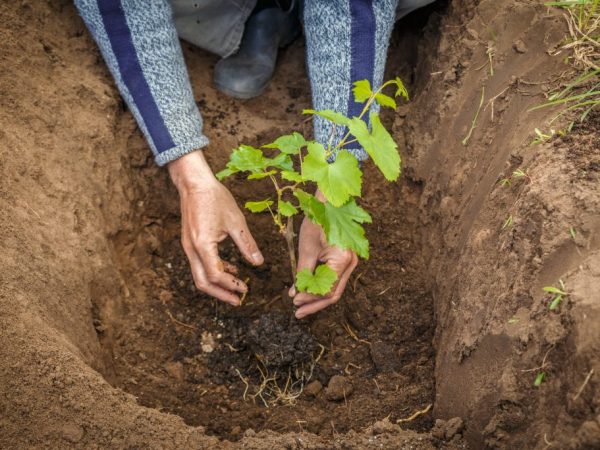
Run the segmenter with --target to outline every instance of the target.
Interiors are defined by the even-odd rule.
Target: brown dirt
[[[341,303],[308,321],[295,321],[285,292],[291,280],[281,238],[263,215],[247,217],[268,262],[260,269],[241,267],[252,289],[243,308],[231,309],[195,291],[179,241],[178,199],[164,170],[154,166],[150,154],[129,113],[125,111],[101,59],[70,2],[16,2],[0,6],[0,122],[1,283],[0,294],[0,448],[416,448],[562,448],[600,448],[599,342],[600,296],[599,216],[600,118],[597,114],[569,136],[531,147],[533,128],[543,128],[552,111],[526,112],[568,67],[545,51],[561,41],[565,29],[559,15],[531,1],[453,1],[415,15],[394,34],[388,70],[410,82],[413,102],[387,118],[401,144],[406,176],[397,186],[387,187],[368,164],[364,204],[375,216],[368,230],[373,258],[360,264]],[[209,88],[214,57],[184,45],[192,81],[212,144],[206,152],[214,169],[224,166],[229,150],[240,143],[258,144],[295,129],[311,132],[300,112],[311,102],[303,62],[303,42],[298,42],[284,52],[272,87],[259,99],[238,103]],[[298,386],[313,381],[292,405],[267,393],[252,399],[262,379],[261,370],[277,377],[280,388],[288,378]],[[549,311],[542,288],[562,278],[570,294],[556,312]],[[261,197],[262,186],[250,192],[242,179],[227,182],[239,202]],[[462,146],[484,86],[487,99],[468,146]],[[497,181],[521,167],[531,176],[502,187]],[[431,404],[434,410],[400,426],[389,424]],[[494,75],[484,65],[488,40],[495,40]],[[546,380],[539,389],[531,384],[546,354]],[[242,264],[230,242],[221,248],[227,260]],[[526,44],[526,54],[512,49],[518,38]],[[514,225],[501,228],[509,214]],[[569,226],[578,231],[574,240],[569,236]]]

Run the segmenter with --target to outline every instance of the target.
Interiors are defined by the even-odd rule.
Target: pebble
[[[513,48],[517,53],[521,53],[522,54],[527,52],[527,47],[525,43],[521,40],[519,39],[513,43]]]
[[[375,422],[372,428],[373,435],[388,434],[395,433],[400,431],[400,427],[397,425],[391,423],[388,418],[384,418],[383,420]]]
[[[351,384],[347,378],[339,375],[335,375],[330,379],[327,387],[325,391],[325,395],[328,400],[333,401],[339,401],[349,397],[353,393],[353,388]]]
[[[321,383],[317,380],[315,380],[309,383],[308,383],[304,389],[304,393],[307,395],[312,397],[316,397],[321,391],[323,387]]]

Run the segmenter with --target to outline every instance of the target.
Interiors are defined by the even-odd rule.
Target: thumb
[[[254,265],[260,265],[264,262],[264,258],[258,247],[258,246],[251,233],[243,216],[240,221],[232,225],[229,234],[246,260]]]

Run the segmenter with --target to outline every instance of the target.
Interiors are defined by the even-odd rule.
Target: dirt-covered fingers
[[[245,292],[247,289],[244,283],[224,271],[225,267],[222,261],[220,264],[224,274],[230,278],[220,277],[218,278],[220,282],[222,278],[226,280],[225,285],[211,281],[217,279],[214,275],[210,277],[202,260],[196,251],[193,246],[187,245],[184,243],[183,247],[190,264],[195,286],[201,291],[220,300],[235,306],[240,305],[240,297],[233,292]]]
[[[358,260],[357,256],[351,252],[351,256],[342,272],[338,272],[338,280],[332,289],[331,293],[325,296],[318,296],[306,293],[299,293],[294,299],[294,305],[298,307],[295,315],[299,320],[307,316],[323,309],[339,301],[344,291],[351,274],[356,267]],[[338,270],[341,267],[337,266]]]
[[[264,258],[258,247],[258,246],[251,233],[243,216],[237,222],[232,224],[229,231],[229,234],[244,257],[248,262],[254,265],[260,265],[264,262]]]
[[[218,253],[218,247],[216,243],[198,243],[195,247],[196,252],[200,258],[207,278],[210,283],[230,291],[242,293],[248,292],[246,284],[225,270],[225,266]]]

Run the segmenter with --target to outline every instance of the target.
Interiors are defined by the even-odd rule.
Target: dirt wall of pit
[[[583,384],[591,368],[598,372],[600,266],[597,171],[600,147],[596,130],[582,127],[569,138],[531,147],[532,131],[552,116],[548,111],[527,112],[565,69],[560,56],[550,57],[545,51],[560,42],[565,31],[561,17],[532,1],[454,1],[445,15],[433,16],[420,45],[414,103],[395,122],[398,139],[405,135],[404,153],[407,176],[424,186],[421,202],[423,246],[431,261],[431,284],[436,294],[437,398],[434,412],[438,418],[463,417],[472,448],[544,448],[549,441],[557,448],[594,448],[600,400],[595,377]],[[0,209],[0,448],[227,448],[233,445],[205,435],[201,427],[187,427],[179,417],[139,406],[134,397],[110,386],[111,358],[99,345],[94,305],[129,295],[111,241],[127,231],[122,224],[135,223],[134,190],[128,167],[148,162],[132,159],[126,143],[114,136],[128,136],[136,127],[123,106],[98,53],[70,1],[21,1],[0,4]],[[312,434],[280,435],[267,432],[241,440],[243,448],[328,448],[328,444]],[[571,294],[557,312],[549,312],[541,288],[562,278]],[[370,434],[350,433],[339,438],[337,445],[364,449],[373,442]],[[521,180],[502,190],[496,182],[521,166],[531,175],[531,183]],[[538,390],[532,386],[534,372],[523,372],[541,366],[545,355],[547,379]],[[468,145],[463,146],[485,85],[485,102]],[[491,28],[495,36],[494,76],[485,64]],[[377,444],[415,442],[416,434],[409,432],[390,443],[383,433]],[[156,168],[156,176],[168,190],[166,174]],[[525,44],[525,53],[514,51],[517,39]],[[512,227],[501,229],[509,214],[514,218]],[[568,236],[570,226],[578,231],[575,241]]]
[[[599,260],[600,202],[597,164],[600,159],[600,134],[597,116],[565,138],[533,146],[534,128],[548,130],[557,110],[528,111],[543,102],[543,94],[553,89],[569,69],[563,62],[567,52],[550,55],[565,40],[566,26],[562,15],[536,2],[526,1],[452,1],[445,17],[433,20],[420,48],[417,96],[406,117],[395,121],[406,137],[407,175],[424,185],[421,201],[425,250],[429,255],[436,314],[436,415],[445,419],[458,415],[467,422],[467,438],[474,448],[598,448],[600,444],[598,379],[591,376],[600,369],[600,297]],[[550,297],[542,287],[556,285],[562,279],[570,295],[555,312],[548,309]],[[510,185],[499,182],[518,169],[524,169],[529,177],[511,179]],[[532,385],[537,373],[545,371],[546,379],[538,389]],[[471,138],[463,143],[474,122]],[[438,50],[431,52],[432,41]],[[560,128],[560,120],[551,127]],[[573,239],[570,228],[577,231]]]

